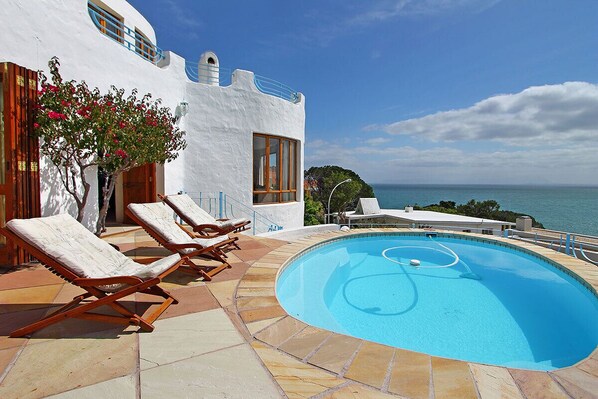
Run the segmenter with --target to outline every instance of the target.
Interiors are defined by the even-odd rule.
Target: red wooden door
[[[157,197],[156,190],[155,176],[156,176],[156,164],[149,164],[135,168],[123,173],[123,207],[126,208],[129,203],[140,203],[155,202]],[[135,223],[125,215],[124,219],[125,223]]]
[[[37,73],[11,63],[0,63],[0,84],[1,88],[0,105],[0,225],[13,218],[28,218],[40,216],[39,157],[38,139],[34,135],[33,129],[34,117],[34,106],[37,96]],[[1,237],[0,242],[0,265],[14,265],[29,261],[29,256],[23,251],[18,249]]]

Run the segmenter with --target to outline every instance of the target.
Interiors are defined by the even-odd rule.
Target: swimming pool
[[[431,237],[421,234],[378,235],[347,238],[330,242],[307,252],[292,261],[281,273],[276,284],[277,298],[287,313],[309,324],[333,331],[396,347],[454,359],[527,369],[548,370],[569,366],[588,356],[598,344],[598,298],[575,279],[538,256],[510,246],[462,236],[441,234]],[[410,264],[419,260],[419,268]]]

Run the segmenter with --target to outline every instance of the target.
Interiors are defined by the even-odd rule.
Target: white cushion
[[[192,225],[195,226],[205,224],[212,224],[222,228],[234,227],[234,226],[248,221],[248,219],[240,218],[224,221],[218,221],[211,215],[194,202],[190,196],[186,194],[179,194],[177,195],[170,195],[167,197],[169,202],[188,218]]]
[[[360,198],[357,207],[355,214],[360,214],[367,215],[380,214],[380,208],[378,203],[377,198]]]
[[[215,218],[208,213],[195,203],[191,197],[186,194],[180,194],[178,195],[169,195],[168,198],[169,202],[175,207],[179,209],[189,220],[193,225],[210,224],[216,224]]]
[[[166,241],[172,244],[187,244],[192,243],[199,244],[203,247],[214,245],[228,239],[228,235],[223,235],[212,239],[192,238],[177,225],[172,216],[170,209],[160,202],[155,203],[133,204],[129,204],[128,207],[142,222],[150,227]],[[189,248],[179,251],[185,255],[196,250],[195,248]]]
[[[52,258],[78,276],[86,278],[101,278],[121,276],[135,276],[145,280],[155,277],[176,263],[181,258],[178,254],[165,258],[148,265],[139,264],[118,251],[105,241],[97,237],[68,214],[62,214],[53,216],[29,219],[13,219],[6,223],[6,227],[27,242]],[[114,291],[120,289],[122,285],[116,286],[104,287],[104,291]]]

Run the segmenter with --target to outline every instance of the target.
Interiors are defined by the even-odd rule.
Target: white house
[[[0,61],[14,63],[31,70],[47,70],[47,61],[54,56],[59,56],[63,78],[82,80],[104,92],[112,85],[130,90],[137,87],[140,94],[150,92],[176,113],[179,125],[186,133],[187,147],[173,163],[150,167],[129,173],[117,186],[114,205],[116,221],[123,221],[124,208],[128,202],[156,201],[156,193],[173,194],[182,191],[187,192],[209,210],[229,216],[255,218],[256,233],[279,227],[292,228],[303,226],[303,149],[305,133],[305,101],[302,94],[294,92],[284,85],[239,69],[232,71],[221,67],[217,55],[208,51],[193,60],[186,60],[172,52],[161,50],[157,45],[154,29],[142,15],[124,0],[42,0],[30,1],[6,0],[0,8],[0,20],[3,30],[0,40]],[[67,211],[74,214],[74,203],[55,178],[50,162],[42,159],[40,163],[42,216]],[[93,226],[97,217],[99,196],[95,184],[84,225]],[[97,184],[97,170],[89,177]]]

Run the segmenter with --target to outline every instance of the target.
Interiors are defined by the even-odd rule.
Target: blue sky
[[[347,0],[287,2],[278,0],[264,1],[133,0],[129,1],[154,25],[159,46],[195,62],[204,50],[215,50],[222,66],[250,70],[287,84],[306,95],[306,166],[334,164],[353,169],[370,183],[570,184],[598,185],[598,9],[597,0],[401,0],[359,1]]]

